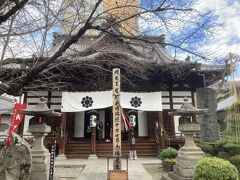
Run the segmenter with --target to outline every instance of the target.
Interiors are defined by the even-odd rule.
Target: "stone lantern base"
[[[194,144],[193,136],[200,128],[198,124],[192,123],[194,124],[185,124],[179,125],[179,130],[184,134],[185,138],[185,145],[178,150],[178,152],[177,156],[176,163],[173,168],[173,172],[169,172],[167,175],[163,175],[162,178],[164,180],[191,180],[193,176],[194,172],[194,166],[196,165],[197,161],[201,160],[204,156],[204,152],[198,147]]]
[[[32,167],[30,177],[31,180],[48,180],[49,176],[50,156],[50,155],[49,151],[45,148],[44,143],[43,141],[45,136],[51,131],[51,127],[45,124],[40,124],[42,125],[31,125],[29,128],[29,132],[31,132],[35,139],[34,145],[32,149],[31,148],[32,160]]]

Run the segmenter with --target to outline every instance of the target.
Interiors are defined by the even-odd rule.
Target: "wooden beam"
[[[50,91],[48,91],[48,96],[47,105],[50,110],[51,107],[51,98],[52,92]]]
[[[172,112],[174,110],[173,101],[173,96],[172,87],[169,91],[169,95],[170,109]],[[171,123],[171,127],[170,125],[171,129],[172,132],[169,133],[175,133],[175,127],[174,118],[175,117],[171,116],[169,117],[170,121],[169,123]]]
[[[158,112],[159,127],[159,149],[164,149],[165,147],[164,133],[163,130],[163,112],[161,111]]]
[[[196,106],[195,98],[193,89],[191,92],[192,104],[194,106]],[[195,116],[194,114],[192,121],[193,119],[193,122],[197,122],[196,114]]]
[[[67,141],[66,136],[66,125],[67,113],[63,112],[62,113],[60,126],[60,130],[59,145],[59,155],[64,155],[65,153],[65,149],[66,139]]]

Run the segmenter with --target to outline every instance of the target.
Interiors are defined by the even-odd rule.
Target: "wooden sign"
[[[49,180],[54,180],[55,179],[54,176],[54,164],[55,158],[56,144],[56,139],[53,146],[52,144],[50,156],[50,169],[49,176]]]
[[[121,168],[121,159],[120,161],[121,153],[121,124],[120,105],[120,69],[113,69],[113,111],[112,109],[113,115],[113,156],[115,157],[113,161],[113,169],[116,170],[120,170]]]

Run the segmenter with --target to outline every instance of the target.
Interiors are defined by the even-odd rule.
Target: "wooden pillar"
[[[96,127],[91,127],[91,154],[96,154]]]
[[[194,91],[192,89],[191,93],[192,105],[195,106],[195,102]]]
[[[51,100],[52,92],[50,91],[48,91],[48,96],[47,105],[50,110],[51,108]]]
[[[173,96],[172,89],[169,90],[169,95],[170,109],[172,112],[174,110],[173,101]],[[171,116],[169,117],[170,121],[169,123],[171,123],[170,128],[171,126],[171,132],[169,133],[175,133],[175,127],[174,118],[175,117]]]
[[[163,126],[163,112],[161,111],[159,112],[158,113],[159,127],[159,149],[164,149],[165,147],[164,133],[163,129],[164,131]]]
[[[67,114],[63,112],[61,116],[60,129],[59,145],[59,153],[58,157],[62,157],[60,156],[64,157],[65,155],[65,149],[66,139],[67,141],[66,136],[66,122]]]
[[[194,92],[192,89],[191,94],[192,104],[195,108],[196,106],[194,94]],[[197,120],[196,115],[193,115],[192,118],[193,122],[197,122]]]

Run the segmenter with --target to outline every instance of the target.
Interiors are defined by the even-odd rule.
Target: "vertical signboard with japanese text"
[[[113,163],[113,169],[116,170],[120,170],[121,168],[121,162],[120,158],[121,154],[121,125],[120,106],[120,69],[116,69],[118,68],[114,69],[113,70],[113,111],[112,109],[113,115],[113,156],[115,157]]]

